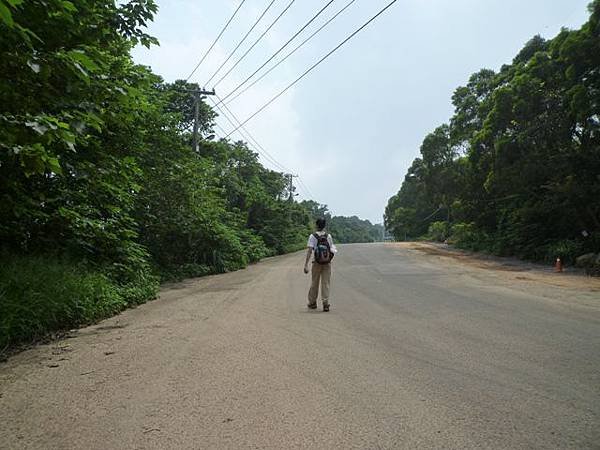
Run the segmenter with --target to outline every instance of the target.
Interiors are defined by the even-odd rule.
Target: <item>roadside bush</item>
[[[477,229],[473,223],[466,223],[460,222],[453,225],[451,229],[451,234],[449,241],[458,248],[474,251],[481,251],[493,253],[497,253],[497,246],[494,237]]]
[[[119,289],[127,305],[132,306],[141,304],[155,298],[158,292],[160,278],[152,273],[149,266],[145,266],[136,272],[131,274],[125,282],[118,284]]]
[[[250,263],[256,262],[269,255],[269,251],[266,246],[262,238],[256,235],[249,229],[239,231],[240,241],[244,249],[246,255]]]
[[[534,259],[546,262],[547,263],[553,263],[557,257],[561,258],[562,262],[569,265],[574,264],[577,257],[586,252],[582,241],[578,240],[559,240],[561,241],[552,242],[539,248],[538,252],[534,255]]]
[[[306,249],[306,242],[305,244],[303,240],[302,242],[292,243],[287,244],[284,248],[283,253],[283,254],[290,253]]]
[[[447,233],[447,223],[439,221],[438,222],[434,222],[429,225],[427,236],[428,238],[439,242],[443,242],[448,238]]]
[[[600,253],[600,231],[596,231],[591,233],[586,237],[584,237],[583,241],[583,245],[585,249],[585,252],[591,252]]]
[[[208,259],[209,265],[213,267],[216,273],[229,272],[245,268],[249,262],[249,258],[238,234],[234,229],[222,224],[216,224],[213,229],[213,233],[210,237],[208,244],[208,249],[211,249],[208,255]]]
[[[472,245],[476,240],[477,234],[473,223],[466,223],[460,222],[452,225],[451,230],[451,235],[449,239],[451,243],[456,245],[460,247]]]
[[[156,270],[160,272],[160,278],[161,282],[174,281],[179,281],[188,278],[202,277],[214,273],[214,269],[209,266],[204,264],[189,263],[171,268],[161,268]]]
[[[85,268],[81,265],[51,257],[17,256],[6,254],[2,256],[3,263],[0,267],[0,351],[19,343],[30,342],[43,337],[49,333],[67,329],[99,320],[115,314],[124,309],[128,304],[128,298],[138,300],[143,297],[147,298],[155,293],[155,285],[145,286],[139,285],[119,286],[102,273]]]

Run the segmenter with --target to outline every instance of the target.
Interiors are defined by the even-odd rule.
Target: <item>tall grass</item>
[[[88,324],[118,313],[130,304],[140,302],[153,296],[156,291],[155,283],[151,280],[140,279],[140,286],[127,285],[121,286],[102,273],[72,262],[49,257],[4,255],[0,267],[0,353],[8,347],[37,340],[52,332],[69,329],[84,324]]]

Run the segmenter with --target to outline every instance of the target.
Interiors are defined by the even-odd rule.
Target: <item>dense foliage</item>
[[[426,235],[442,240],[448,238],[465,247],[540,260],[549,260],[561,256],[569,262],[582,252],[600,252],[600,1],[596,0],[590,6],[591,18],[580,30],[562,30],[554,39],[547,41],[538,36],[531,39],[509,65],[504,65],[498,73],[485,69],[472,75],[467,85],[456,89],[453,98],[455,112],[449,123],[439,127],[426,137],[420,149],[421,156],[414,160],[398,193],[389,200],[385,214],[385,226],[400,240]]]
[[[142,29],[158,10],[152,0],[132,0],[124,3],[111,0],[0,0],[0,258],[0,353],[5,346],[43,336],[48,332],[93,321],[156,296],[159,280],[235,270],[261,258],[302,248],[311,227],[309,210],[290,200],[285,175],[265,169],[244,142],[203,140],[197,153],[190,147],[193,104],[187,89],[198,88],[180,81],[171,85],[132,61],[129,50],[135,45],[156,43]],[[211,134],[215,112],[202,103],[200,131],[206,137]]]

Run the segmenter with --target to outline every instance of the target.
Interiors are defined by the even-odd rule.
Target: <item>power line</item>
[[[327,54],[314,64],[285,88],[272,98],[256,112],[242,122],[240,126],[244,125],[265,109],[272,103],[308,74],[310,72],[356,35],[389,8],[399,0],[393,0],[389,3],[376,14],[351,34]],[[230,134],[238,130],[237,128],[230,132]]]
[[[241,2],[223,28],[204,55],[195,67],[185,81],[187,82],[193,75],[204,61],[213,48],[232,21],[245,2],[247,0],[242,0]]]
[[[277,168],[287,173],[291,173],[291,171],[276,160],[252,135],[245,127],[241,127],[247,135],[247,137],[242,134],[247,141],[248,137],[253,141],[254,145],[262,150],[262,153],[260,150],[256,149],[257,152],[263,156],[269,161]],[[298,174],[296,177],[303,188],[308,195],[308,198],[315,198],[311,191]],[[217,95],[216,96],[220,102],[239,125],[240,122],[236,116],[231,109],[227,107]],[[212,102],[215,106],[232,125],[235,126],[224,113],[218,104],[211,98]],[[220,126],[219,128],[224,131]]]
[[[281,164],[265,150],[263,146],[252,136],[248,130],[244,128],[247,135],[240,133],[240,134],[250,145],[250,140],[254,142],[256,152],[263,156],[269,162],[279,170],[281,170],[286,173],[291,173],[291,171]],[[308,198],[315,198],[311,191],[298,174],[296,177],[301,185],[304,191],[308,194]],[[235,127],[236,126],[229,118],[214,100],[211,97],[210,99],[215,106],[229,122],[231,124]],[[226,110],[231,114],[235,121],[239,123],[239,121],[233,112],[225,106]],[[223,134],[224,137],[227,133],[216,121],[215,124]]]
[[[334,20],[343,12],[357,0],[351,0],[341,9],[333,16],[295,48],[263,74],[257,79],[243,89],[227,102],[228,105],[241,95],[251,88],[265,77],[302,47],[330,23]],[[227,99],[234,91],[224,97],[224,101],[228,100]]]
[[[272,155],[268,153],[262,145],[256,140],[246,128],[243,128],[248,136],[254,143],[258,147],[262,150],[262,154],[259,150],[256,151],[264,156],[268,156],[273,164],[284,172],[289,173],[293,172],[278,162]],[[308,195],[309,198],[315,198],[311,191],[298,174],[293,177],[298,179],[304,190]],[[239,125],[240,122],[231,110],[227,106],[223,105],[226,109],[232,116]]]
[[[252,135],[248,130],[248,129],[242,126],[241,127],[244,131],[251,139],[257,147],[261,149],[264,154],[271,159],[271,161],[275,164],[280,168],[286,172],[290,172],[290,170],[276,160]],[[239,126],[240,121],[230,108],[225,105],[223,105],[228,112],[234,119]],[[223,101],[217,96],[220,104]],[[220,107],[217,104],[218,110],[222,111]]]
[[[222,133],[221,137],[220,135],[219,137],[223,139],[224,139],[224,137],[227,133],[222,126],[221,126],[216,122],[215,121],[215,125]]]
[[[299,179],[300,183],[304,186],[305,190],[306,190],[311,198],[314,199],[316,198],[314,194],[313,194],[311,190],[308,186],[303,180],[303,179],[299,177]]]
[[[271,61],[284,49],[301,33],[326,9],[332,4],[334,0],[331,0],[323,6],[312,18],[297,31],[294,35],[257,69],[242,82],[225,97],[225,99],[235,93],[238,89],[244,85],[255,75]]]
[[[235,53],[262,19],[274,3],[277,0],[271,0],[271,1],[249,30],[225,60],[207,81],[206,80],[205,87],[219,72]]]
[[[440,207],[427,217],[426,218],[421,221],[424,222],[428,220],[436,214],[442,209],[442,206],[440,206]]]
[[[257,152],[264,157],[267,161],[278,169],[284,172],[289,172],[289,170],[282,165],[263,148],[252,136],[245,128],[239,127],[237,131],[242,137],[245,140],[250,144],[254,145]],[[213,104],[221,113],[224,118],[235,128],[237,125],[230,119],[228,115],[224,110],[220,108],[218,104],[211,98]],[[227,138],[232,134],[230,133],[224,137]],[[231,113],[235,120],[238,119]]]
[[[310,199],[311,197],[308,193],[305,188],[303,188],[302,184],[299,183],[298,185],[300,188],[304,197],[307,199]],[[298,180],[299,182],[299,179]]]
[[[237,130],[238,133],[251,149],[262,156],[266,162],[273,166],[277,171],[288,172],[284,167],[279,166],[277,162],[271,159],[265,154],[260,150],[252,142],[248,135],[247,135],[240,130]],[[223,112],[222,115],[231,125],[235,126],[229,117]],[[223,128],[219,126],[219,128],[226,134],[227,132]]]
[[[301,185],[308,195],[309,198],[315,199],[315,197],[312,193],[311,191],[300,176],[298,176],[298,180],[300,185]]]
[[[280,19],[289,9],[296,0],[291,0],[283,11],[276,18],[269,26],[259,37],[252,45],[236,62],[215,84],[214,87],[221,83],[231,72],[248,54],[262,39],[267,33]]]

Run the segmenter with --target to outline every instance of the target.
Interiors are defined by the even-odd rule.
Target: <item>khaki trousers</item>
[[[330,282],[331,276],[331,263],[322,265],[313,261],[311,274],[312,276],[310,289],[308,295],[308,301],[309,305],[316,305],[319,291],[319,281],[321,284],[321,297],[323,305],[328,305],[329,303]]]

